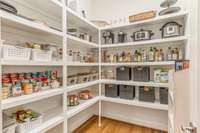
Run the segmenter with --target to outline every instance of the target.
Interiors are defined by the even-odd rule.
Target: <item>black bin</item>
[[[148,82],[150,81],[150,67],[134,67],[133,70],[133,81]]]
[[[117,85],[107,84],[105,86],[105,96],[108,97],[118,97],[119,95],[118,86]]]
[[[168,89],[166,88],[160,88],[160,103],[163,104],[168,104]]]
[[[151,103],[155,102],[155,88],[151,87],[140,87],[139,90],[139,101],[149,102],[153,102]]]
[[[135,98],[135,87],[133,86],[123,85],[119,85],[119,97],[123,99],[130,99],[130,100]]]
[[[117,77],[117,80],[123,80],[124,81],[131,80],[131,68],[129,67],[118,67],[116,71],[117,75],[116,73]]]

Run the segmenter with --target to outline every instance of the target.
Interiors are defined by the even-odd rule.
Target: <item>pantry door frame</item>
[[[199,25],[200,19],[200,9],[197,9],[200,7],[200,3],[199,0],[187,0],[187,4],[189,5],[188,10],[189,8],[189,22],[190,30],[188,38],[189,38],[189,42],[188,43],[190,48],[189,53],[190,51],[190,56],[191,62],[190,67],[191,71],[190,80],[191,81],[190,90],[188,90],[192,93],[190,94],[191,100],[190,98],[191,104],[190,108],[191,112],[190,115],[191,117],[190,122],[192,122],[197,129],[197,133],[200,133],[200,51],[199,53],[200,45],[200,32],[196,29],[199,29],[200,27],[200,23]]]

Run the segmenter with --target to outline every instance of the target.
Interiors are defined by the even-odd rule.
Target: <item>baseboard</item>
[[[91,114],[89,113],[83,117],[79,117],[79,119],[74,122],[70,127],[70,129],[69,133],[70,133],[77,129],[78,128],[92,117],[96,114]]]
[[[108,113],[103,113],[102,116],[105,117],[110,118],[112,119],[121,121],[126,122],[133,124],[134,124],[146,127],[160,130],[165,131],[169,130],[167,129],[169,128],[165,125],[159,123],[155,123],[154,121],[154,123],[149,121],[145,121],[140,119],[135,118],[131,117],[133,118],[121,116],[120,114],[116,115]]]

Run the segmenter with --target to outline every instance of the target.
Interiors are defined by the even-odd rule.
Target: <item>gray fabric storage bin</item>
[[[108,97],[118,97],[119,95],[118,86],[117,85],[107,84],[105,86],[105,96]]]
[[[155,88],[151,87],[140,87],[139,90],[139,101],[149,102],[153,102],[151,103],[155,102]]]
[[[123,99],[134,99],[135,97],[135,87],[133,86],[123,85],[119,85],[119,97]]]
[[[166,88],[160,88],[160,103],[163,104],[168,104],[168,89]]]
[[[118,67],[116,71],[117,80],[123,80],[124,81],[131,80],[131,68],[129,67]]]
[[[133,81],[148,82],[150,81],[150,67],[134,67],[133,70]]]

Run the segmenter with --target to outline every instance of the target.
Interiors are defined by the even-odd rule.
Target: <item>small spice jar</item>
[[[69,95],[68,98],[68,106],[77,106],[79,103],[79,99],[77,95]]]

